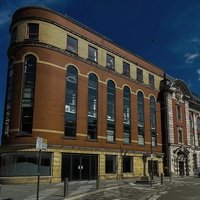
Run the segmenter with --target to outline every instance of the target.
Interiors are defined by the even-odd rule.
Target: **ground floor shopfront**
[[[45,182],[60,183],[64,178],[68,178],[71,181],[90,180],[94,180],[98,178],[101,180],[106,179],[114,179],[138,177],[146,175],[148,176],[151,171],[154,175],[159,176],[163,171],[163,161],[162,155],[157,155],[151,158],[147,156],[144,158],[147,153],[130,151],[126,152],[120,150],[85,148],[75,148],[65,147],[59,148],[51,147],[47,150],[42,152],[40,170],[41,178],[41,182]],[[12,147],[4,149],[1,149],[0,160],[0,182],[21,183],[33,183],[37,181],[38,151],[34,148],[20,148]]]

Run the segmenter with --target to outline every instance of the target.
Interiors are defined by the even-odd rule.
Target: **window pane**
[[[30,23],[32,24],[28,24],[28,38],[31,39],[38,39],[39,25],[40,24],[38,24]]]
[[[67,36],[67,50],[74,53],[78,53],[78,40],[70,36]]]
[[[93,47],[89,46],[88,49],[88,58],[93,61],[97,62],[98,58],[97,60],[97,49]]]
[[[95,74],[91,74],[89,75],[88,86],[88,138],[91,139],[97,139],[97,115],[98,109],[97,111],[98,101],[98,80]]]
[[[154,87],[154,76],[151,74],[149,74],[149,85],[152,87]]]
[[[106,161],[105,166],[106,164],[105,169],[106,167],[106,173],[114,173],[115,175],[116,171],[116,156],[106,156]]]
[[[133,163],[132,165],[133,161],[133,158],[129,156],[123,156],[123,173],[129,173],[133,172]]]
[[[35,83],[36,65],[36,60],[34,56],[27,56],[25,60],[24,73],[24,81],[22,99],[22,109],[21,107],[22,112],[22,116],[21,129],[22,133],[31,134],[32,130],[33,116],[34,95],[35,89]]]
[[[107,53],[106,62],[106,66],[110,68],[114,69],[115,65],[115,62],[114,57],[108,54]]]
[[[35,176],[37,175],[38,165],[38,152],[24,152],[20,153],[4,153],[0,155],[0,176],[6,177],[17,176]],[[50,176],[51,174],[51,153],[42,152],[41,155],[41,159],[40,174],[43,176]]]
[[[77,84],[78,74],[76,68],[75,68],[72,66],[68,66],[67,70],[66,83],[66,91],[65,110],[65,136],[75,137],[76,135],[76,124],[77,106],[77,89],[78,85]]]
[[[140,126],[144,126],[144,100],[143,93],[142,92],[138,92],[138,96],[137,99],[138,103],[137,101],[138,109],[137,107],[138,111],[138,125]]]
[[[127,76],[130,76],[130,64],[129,64],[125,62],[123,62],[123,74]]]
[[[143,82],[143,71],[141,69],[137,68],[137,80],[141,82]]]
[[[114,142],[115,140],[115,86],[114,82],[109,80],[107,86],[107,141],[109,141]]]

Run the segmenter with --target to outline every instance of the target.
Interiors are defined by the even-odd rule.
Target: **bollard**
[[[153,184],[153,175],[150,171],[150,185],[152,188]]]
[[[170,184],[171,182],[172,174],[170,172],[169,174]]]
[[[64,197],[67,197],[68,195],[68,178],[65,178],[64,181]]]
[[[99,176],[97,175],[96,185],[96,189],[99,189]]]
[[[163,185],[163,173],[161,173],[161,185]]]

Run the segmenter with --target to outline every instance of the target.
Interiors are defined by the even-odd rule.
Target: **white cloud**
[[[193,63],[196,58],[199,57],[199,53],[198,52],[193,54],[189,53],[186,53],[185,56],[186,60],[185,58],[185,63],[189,64]]]
[[[200,82],[200,69],[196,69],[198,70],[196,71],[198,75],[198,79]]]

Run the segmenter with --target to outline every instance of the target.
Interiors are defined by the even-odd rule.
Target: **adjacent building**
[[[71,180],[82,180],[118,178],[128,178],[147,175],[151,172],[158,177],[163,171],[163,158],[165,153],[163,143],[164,137],[161,107],[161,84],[164,80],[164,70],[120,47],[104,36],[70,18],[45,8],[35,7],[26,7],[18,10],[14,13],[10,30],[11,39],[8,54],[9,61],[7,91],[5,106],[3,141],[0,151],[0,182],[36,182],[38,155],[36,147],[37,136],[47,139],[48,149],[42,151],[41,166],[41,177],[43,182],[61,182],[66,176]]]
[[[165,111],[162,116],[163,116],[164,126],[165,138],[164,142],[165,150],[165,157],[164,161],[165,165],[165,172],[166,174],[170,173],[181,176],[188,175],[193,175],[193,170],[200,166],[200,99],[197,95],[193,95],[189,88],[184,81],[176,79],[166,74],[164,81],[162,89],[163,93],[163,102],[162,107]]]

